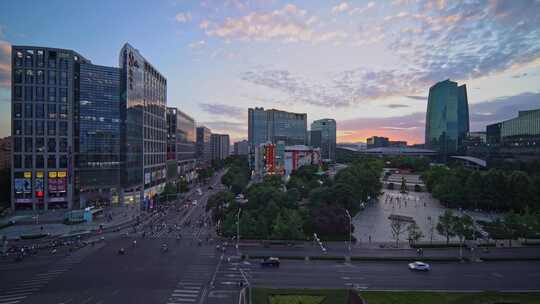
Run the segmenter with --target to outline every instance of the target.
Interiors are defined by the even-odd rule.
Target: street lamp
[[[351,249],[352,231],[352,218],[348,210],[346,208],[345,210],[346,214],[349,219],[349,241],[348,246],[349,254],[351,253]]]
[[[237,251],[239,248],[239,230],[240,216],[242,209],[239,209],[239,210],[237,214],[237,229],[236,246]]]

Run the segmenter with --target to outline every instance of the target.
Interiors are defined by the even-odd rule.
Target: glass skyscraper
[[[311,125],[311,131],[320,131],[320,141],[317,146],[317,142],[315,139],[315,143],[310,143],[313,147],[317,147],[321,148],[321,158],[326,161],[335,161],[336,137],[336,121],[333,119],[321,119],[314,121]]]
[[[458,86],[456,82],[446,80],[436,84],[429,89],[428,103],[426,117],[425,140],[426,147],[436,150],[442,155],[454,154],[462,152],[462,142],[469,131],[469,116],[467,94],[465,85]]]

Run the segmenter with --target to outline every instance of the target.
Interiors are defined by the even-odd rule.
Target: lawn
[[[252,296],[254,304],[346,304],[348,297],[348,291],[341,289],[280,289],[258,288],[254,288]]]
[[[370,304],[457,304],[519,304],[540,304],[540,294],[520,294],[498,293],[448,293],[426,292],[361,292],[360,295]]]

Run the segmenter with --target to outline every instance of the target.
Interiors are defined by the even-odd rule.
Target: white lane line
[[[5,298],[0,299],[1,302],[0,303],[5,303],[2,301],[7,301],[18,300],[26,298],[26,296],[15,296],[17,297]]]
[[[20,302],[21,301],[17,300],[16,301],[4,302],[1,304],[15,304]]]
[[[177,289],[173,291],[175,292],[173,293],[199,293],[199,290],[187,290],[181,289]]]
[[[173,293],[171,296],[171,297],[180,298],[196,298],[198,297],[198,293],[196,294],[177,294]]]

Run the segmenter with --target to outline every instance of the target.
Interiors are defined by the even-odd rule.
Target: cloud
[[[298,42],[307,42],[318,43],[330,41],[337,41],[347,37],[347,33],[340,31],[319,31],[314,29],[317,22],[317,17],[308,15],[306,10],[303,10],[292,4],[286,4],[281,9],[266,13],[252,12],[246,15],[235,18],[227,17],[221,24],[205,23],[201,27],[205,27],[205,33],[209,36],[219,37],[223,39],[249,41],[267,41]]]
[[[11,46],[9,42],[0,40],[0,87],[9,88],[11,79]]]
[[[409,105],[403,104],[389,104],[385,106],[392,109],[399,108],[404,108],[409,107]]]
[[[175,16],[175,20],[180,23],[184,23],[188,22],[192,20],[192,17],[190,12],[180,12]]]
[[[419,100],[425,100],[429,99],[425,96],[420,96],[410,95],[406,95],[408,96],[404,96],[410,99]]]
[[[247,109],[240,107],[222,104],[214,103],[200,103],[199,105],[202,110],[207,113],[214,115],[224,116],[232,118],[240,118],[244,117],[247,113]]]
[[[352,9],[349,11],[349,15],[356,15],[361,14],[365,12],[374,7],[375,7],[376,3],[372,1],[365,6],[363,7],[356,7]]]
[[[333,7],[332,8],[332,13],[334,14],[338,14],[343,12],[349,9],[349,6],[347,2],[343,2]]]
[[[528,73],[522,73],[520,74],[513,75],[510,77],[515,78],[522,78],[528,75]]]
[[[205,30],[208,29],[209,25],[210,27],[210,22],[207,20],[202,20],[199,25],[200,28]]]
[[[201,123],[198,125],[203,125],[211,129],[212,133],[230,134],[231,139],[231,143],[239,139],[246,138],[248,131],[247,121],[243,122],[219,121],[206,121]]]
[[[200,40],[200,41],[193,42],[188,45],[190,47],[188,48],[195,49],[199,49],[205,46],[206,42],[204,40]]]

